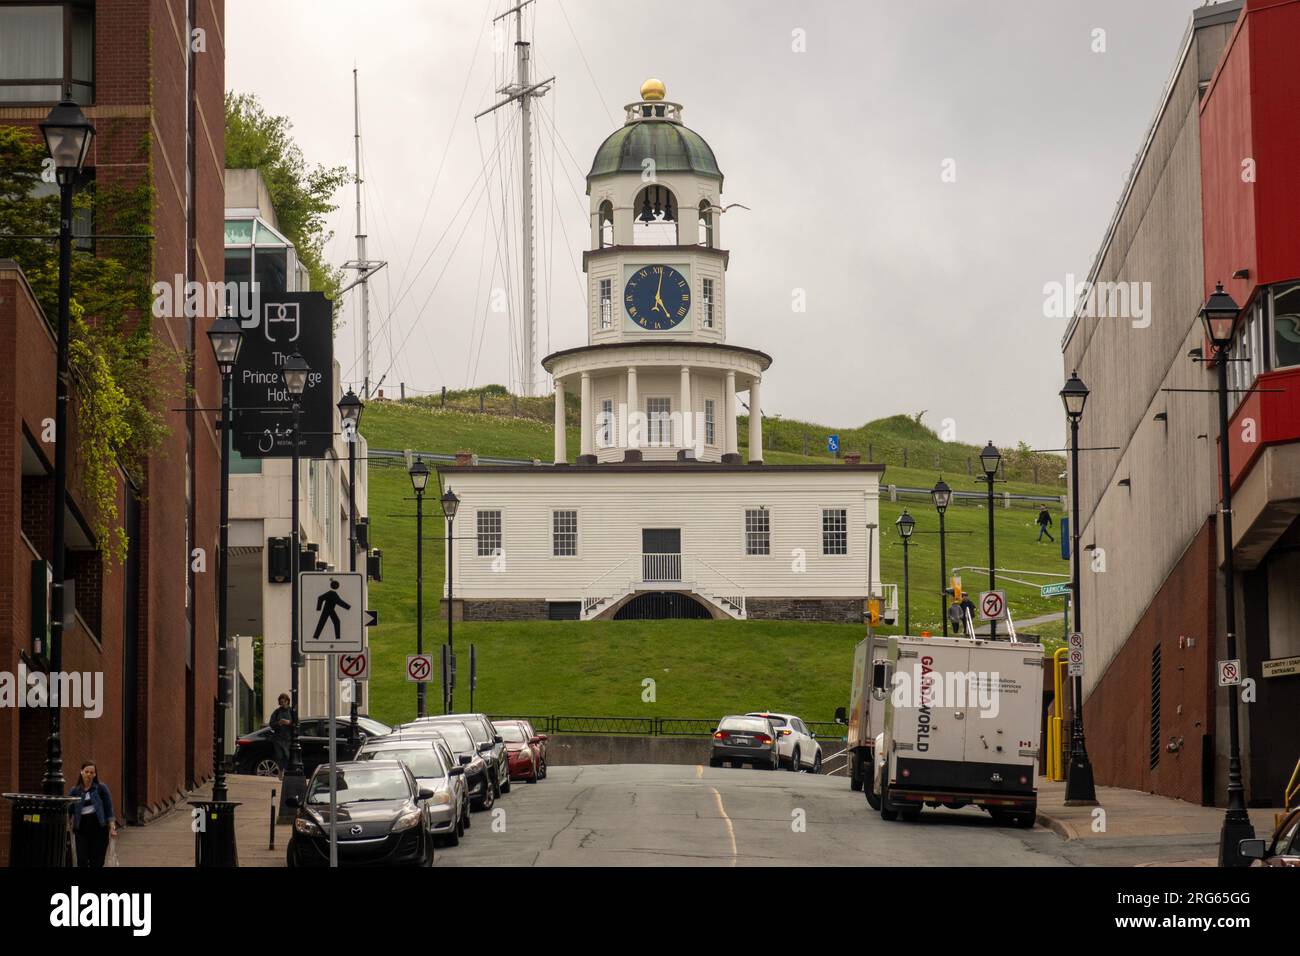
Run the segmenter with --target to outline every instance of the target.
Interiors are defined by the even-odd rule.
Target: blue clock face
[[[654,331],[674,329],[688,316],[690,307],[690,287],[685,277],[672,267],[663,265],[648,265],[639,268],[627,281],[624,292],[625,308],[630,319],[643,329]]]

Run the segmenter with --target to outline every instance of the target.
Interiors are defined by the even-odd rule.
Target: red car
[[[494,721],[493,726],[504,742],[507,751],[510,779],[535,783],[545,776],[545,763],[542,748],[544,737],[530,733],[531,726],[520,720]]]

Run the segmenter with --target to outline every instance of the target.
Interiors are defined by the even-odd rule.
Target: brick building
[[[1196,8],[1153,121],[1088,277],[1095,290],[1147,283],[1148,320],[1135,322],[1108,309],[1124,296],[1098,293],[1089,310],[1076,313],[1063,342],[1065,376],[1075,369],[1092,391],[1079,433],[1082,448],[1120,447],[1118,451],[1082,454],[1080,491],[1083,624],[1087,653],[1084,687],[1089,750],[1098,784],[1125,786],[1207,804],[1224,803],[1227,783],[1229,692],[1218,687],[1215,663],[1227,655],[1217,441],[1229,440],[1233,491],[1237,651],[1255,698],[1240,708],[1243,775],[1249,805],[1277,805],[1300,752],[1295,716],[1300,713],[1300,346],[1300,136],[1296,122],[1300,86],[1292,55],[1300,41],[1300,0],[1233,0]],[[1215,366],[1199,359],[1212,354],[1197,314],[1219,280],[1243,309],[1229,367],[1231,418],[1226,436],[1219,433]]]
[[[75,449],[71,458],[68,532],[69,574],[75,581],[76,624],[65,632],[64,669],[103,672],[105,705],[95,720],[64,710],[64,773],[70,782],[81,759],[93,756],[125,820],[147,820],[175,801],[186,787],[211,775],[215,682],[219,443],[213,415],[174,410],[187,402],[210,409],[219,402],[219,378],[205,334],[210,317],[181,315],[152,320],[162,346],[182,362],[160,363],[159,374],[175,376],[167,436],[134,484],[121,475],[119,505],[130,544],[127,560],[116,563],[93,542],[82,503]],[[104,0],[0,6],[0,44],[7,55],[0,57],[0,125],[36,127],[66,86],[98,130],[85,165],[97,188],[116,183],[130,187],[151,176],[153,273],[161,282],[223,280],[224,6],[221,0]],[[54,316],[44,316],[16,265],[0,262],[0,348],[17,359],[0,370],[0,411],[9,437],[0,445],[0,538],[12,544],[0,549],[0,668],[15,674],[32,652],[32,559],[50,555],[53,444],[42,441],[42,422],[54,414]],[[0,708],[0,790],[40,790],[47,717],[42,711]],[[195,573],[189,556],[196,547],[205,550],[206,572]],[[7,815],[0,815],[0,863],[7,850]]]

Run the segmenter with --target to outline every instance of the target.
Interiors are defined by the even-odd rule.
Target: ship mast
[[[363,400],[368,401],[371,396],[370,387],[371,365],[368,278],[388,263],[381,261],[370,261],[367,256],[362,204],[361,145],[359,116],[358,70],[354,67],[354,169],[357,258],[344,263],[343,268],[357,271],[358,278],[339,292],[344,292],[360,283],[361,288],[361,316]]]
[[[514,81],[496,91],[504,96],[502,100],[475,116],[475,120],[511,103],[518,102],[521,112],[521,159],[522,231],[522,285],[524,305],[520,319],[522,351],[520,359],[520,387],[523,395],[534,395],[536,390],[535,374],[537,337],[534,251],[532,130],[531,101],[545,94],[555,80],[555,76],[534,84],[531,78],[531,45],[523,39],[522,10],[535,0],[524,0],[492,20],[494,24],[512,15],[515,19],[516,76]]]

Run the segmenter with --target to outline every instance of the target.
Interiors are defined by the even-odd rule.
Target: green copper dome
[[[588,178],[615,173],[642,173],[645,158],[653,158],[658,172],[690,172],[704,176],[723,178],[712,149],[701,136],[677,122],[650,119],[627,124],[610,135],[597,150]]]

